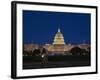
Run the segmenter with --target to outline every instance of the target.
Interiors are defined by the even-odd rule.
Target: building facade
[[[66,44],[62,33],[61,32],[59,28],[56,34],[55,33],[54,39],[52,43],[53,44],[46,44],[41,47],[43,47],[48,51],[48,54],[66,54],[67,55],[68,54],[69,56],[70,50],[74,47],[78,47],[82,49],[86,49],[85,50],[90,52],[90,45],[88,44],[83,43],[83,44],[76,45]],[[35,50],[33,49],[39,49],[40,47],[39,45],[35,44],[31,43],[33,44],[24,44],[24,51],[28,52],[33,51]]]
[[[63,34],[61,32],[59,28],[57,33],[56,33],[52,44],[45,44],[44,47],[45,48],[50,52],[53,54],[66,54],[64,53],[68,51],[74,46],[70,44],[66,44],[64,40]]]

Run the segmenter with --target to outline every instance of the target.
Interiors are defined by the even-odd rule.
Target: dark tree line
[[[39,56],[41,52],[40,49],[35,49],[32,51],[25,51],[24,50],[23,55],[30,56]]]
[[[44,47],[41,53],[41,49],[35,49],[32,51],[25,51],[24,50],[23,55],[30,56],[40,56],[44,54],[48,55],[47,54],[49,53],[45,51],[47,51]],[[90,48],[89,46],[88,48],[89,51],[86,51],[86,49],[82,49],[78,47],[74,47],[68,52],[71,53],[73,55],[90,55]]]
[[[85,50],[87,49],[82,49],[78,47],[75,47],[71,49],[70,52],[71,53],[73,54],[71,55],[90,55],[90,50],[88,51]]]

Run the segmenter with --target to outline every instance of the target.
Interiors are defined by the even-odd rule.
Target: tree
[[[79,55],[81,53],[81,49],[78,47],[74,47],[69,51],[73,54],[71,55]]]
[[[42,48],[41,55],[43,63],[43,64],[47,63],[48,60],[47,55],[47,50],[44,48]]]
[[[32,56],[39,56],[40,54],[40,49],[34,49],[33,53],[32,51]]]
[[[82,55],[86,55],[87,53],[88,52],[84,49],[81,49],[80,55],[81,54]]]
[[[32,52],[33,51],[23,51],[23,55],[26,56],[31,56]]]
[[[27,51],[23,51],[23,55],[26,56],[28,55],[28,52]]]
[[[91,47],[86,48],[88,49],[88,53],[90,54],[91,52]]]

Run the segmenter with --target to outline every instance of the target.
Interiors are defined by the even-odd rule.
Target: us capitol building
[[[50,52],[53,53],[58,54],[61,53],[59,54],[64,53],[65,53],[65,52],[70,50],[73,46],[70,44],[67,45],[64,40],[63,34],[61,32],[59,27],[57,34],[56,32],[54,39],[54,40],[52,44],[45,44],[44,47],[45,48]]]
[[[63,34],[61,32],[59,27],[57,32],[58,33],[56,33],[52,44],[46,44],[42,46],[46,49],[46,50],[52,54],[64,54],[66,52],[70,51],[72,48],[77,46],[78,47],[84,49],[86,49],[91,46],[87,44],[82,43],[84,44],[75,45],[67,44],[66,44],[64,40]],[[24,51],[32,51],[37,48],[39,48],[39,45],[35,44],[25,44],[24,47]]]

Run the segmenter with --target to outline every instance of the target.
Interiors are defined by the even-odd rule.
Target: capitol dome
[[[54,38],[54,40],[53,44],[65,44],[63,35],[60,31],[60,28],[58,28],[58,32],[56,34]]]

